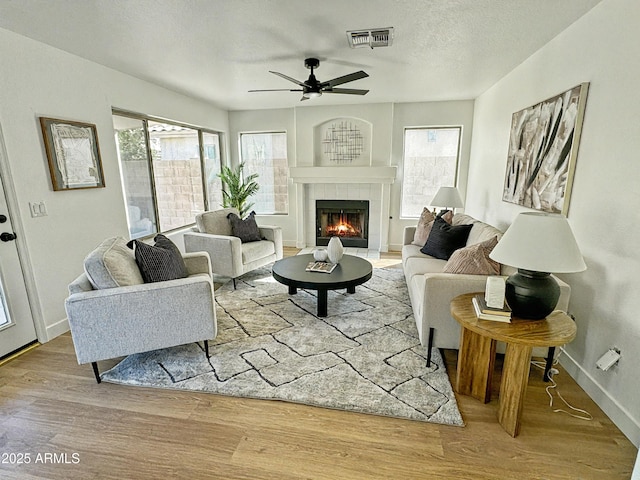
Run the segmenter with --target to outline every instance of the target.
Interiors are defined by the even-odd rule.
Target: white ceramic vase
[[[327,250],[323,248],[316,248],[313,252],[314,259],[317,261],[326,262],[328,257]]]
[[[327,249],[328,260],[332,263],[337,264],[341,259],[344,253],[344,248],[338,236],[335,236],[330,239],[328,244]]]

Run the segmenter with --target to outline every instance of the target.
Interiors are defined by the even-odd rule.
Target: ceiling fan
[[[278,72],[270,71],[270,72],[294,83],[303,88],[297,89],[273,89],[249,90],[249,92],[284,91],[303,92],[301,101],[307,100],[311,98],[319,97],[324,93],[350,94],[353,95],[365,95],[370,90],[339,88],[334,88],[335,86],[360,79],[365,78],[369,76],[365,71],[359,71],[323,82],[319,82],[314,75],[314,69],[318,69],[320,61],[316,58],[307,58],[305,61],[305,67],[311,71],[309,78],[303,82]]]

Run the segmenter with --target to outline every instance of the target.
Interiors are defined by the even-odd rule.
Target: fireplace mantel
[[[304,184],[323,183],[342,183],[391,184],[395,182],[397,166],[376,167],[366,166],[346,166],[342,167],[290,167],[289,174],[294,183]]]

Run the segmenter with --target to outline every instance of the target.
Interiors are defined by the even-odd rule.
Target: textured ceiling
[[[189,0],[0,0],[0,27],[34,39],[123,72],[212,103],[229,110],[354,103],[435,101],[475,98],[602,0],[380,0]],[[322,81],[364,69],[371,77],[340,86],[346,88],[370,89],[366,96],[328,94],[301,104],[298,92],[247,93],[251,89],[297,88],[294,84],[268,72],[274,70],[304,81],[310,72],[304,67],[304,58],[312,56],[322,60],[315,76]],[[345,31],[379,27],[395,27],[392,47],[350,49]]]

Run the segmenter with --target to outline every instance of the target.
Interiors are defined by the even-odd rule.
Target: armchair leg
[[[97,362],[92,362],[92,366],[95,377],[98,384],[102,383],[101,382],[101,379],[98,368]]]
[[[232,279],[233,283],[233,287],[235,291],[236,289],[236,278],[234,278]]]
[[[205,354],[207,359],[211,358],[210,357],[209,352],[209,345],[208,340],[204,340]]]
[[[427,361],[426,366],[430,368],[431,358],[431,354],[432,350],[434,333],[435,330],[432,326],[429,330],[428,344]]]

